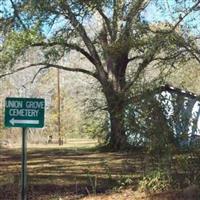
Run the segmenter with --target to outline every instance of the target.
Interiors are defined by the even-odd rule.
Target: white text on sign
[[[44,109],[44,102],[29,101],[25,102],[21,101],[15,101],[11,100],[13,101],[7,101],[6,104],[6,108],[10,108],[9,111],[9,115],[12,117],[20,116],[21,117],[38,117],[39,111],[39,109]],[[24,103],[25,105],[22,104]]]
[[[17,101],[9,100],[11,101],[7,101],[6,104],[6,108],[21,108],[25,107],[31,109],[44,109],[44,102],[30,101],[25,102],[25,105],[23,105],[23,101],[19,101],[15,100]]]

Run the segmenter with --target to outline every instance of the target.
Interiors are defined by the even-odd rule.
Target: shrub
[[[164,171],[160,169],[158,169],[156,170],[151,171],[146,175],[145,175],[141,181],[139,183],[139,189],[146,192],[159,192],[167,190],[170,188],[170,178],[168,174]]]
[[[133,184],[133,181],[131,177],[129,177],[121,175],[118,181],[117,181],[119,188],[122,188]]]
[[[191,185],[200,185],[200,153],[198,152],[191,152],[189,153],[177,155],[174,158],[174,166],[175,172],[173,177],[176,182],[177,186],[178,187],[182,188],[183,187],[187,187]]]

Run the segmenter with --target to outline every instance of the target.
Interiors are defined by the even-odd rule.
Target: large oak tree
[[[67,71],[84,73],[98,80],[105,96],[110,119],[111,133],[109,139],[109,143],[110,147],[116,150],[124,148],[127,142],[124,120],[125,106],[130,88],[134,88],[135,83],[140,78],[147,68],[159,68],[161,72],[166,71],[167,67],[173,67],[180,62],[195,58],[199,61],[198,54],[198,49],[193,41],[195,37],[186,34],[187,24],[194,25],[194,21],[186,20],[191,18],[199,11],[200,1],[192,1],[188,5],[183,1],[174,1],[172,5],[167,4],[168,13],[161,4],[165,1],[153,0],[93,0],[89,1],[85,0],[14,0],[2,1],[2,13],[0,23],[2,37],[0,57],[1,69],[12,69],[7,74],[33,66],[38,66],[42,69],[52,67],[59,68]],[[93,66],[95,70],[89,70],[83,66],[71,68],[65,64],[59,65],[56,63],[71,50],[75,51],[83,55]],[[18,58],[24,54],[29,48],[37,48],[41,51],[45,51],[43,59],[34,62],[17,69],[13,68]],[[151,12],[155,12],[155,8],[160,9],[160,21],[156,23],[147,17]],[[163,11],[163,15],[167,13],[172,15],[164,19],[170,22],[163,22],[164,18],[161,15]],[[132,71],[132,76],[127,77],[128,71]]]

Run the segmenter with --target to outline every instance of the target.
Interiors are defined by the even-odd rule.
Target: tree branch
[[[131,26],[133,21],[136,15],[137,16],[141,10],[145,9],[151,0],[138,0],[136,1],[132,1],[132,3],[131,3],[129,11],[126,17],[126,23],[121,35],[122,37],[126,37],[131,30]]]
[[[200,0],[198,1],[197,2],[197,3],[193,5],[185,15],[180,17],[178,22],[177,22],[173,28],[174,31],[179,25],[191,12],[200,4]]]
[[[119,18],[118,13],[119,13],[118,10],[119,9],[118,2],[119,4],[118,0],[113,0],[113,17],[112,22],[113,36],[113,41],[115,41],[117,37],[118,27],[118,16]]]
[[[163,44],[162,45],[162,40],[161,42],[157,42],[156,45],[151,48],[148,48],[148,51],[142,56],[139,57],[142,58],[143,56],[143,60],[142,63],[140,63],[138,68],[132,81],[128,83],[127,84],[124,88],[124,92],[128,91],[129,88],[136,82],[139,77],[141,73],[151,62],[155,60],[155,56],[157,52]],[[155,35],[154,37],[156,40],[157,36],[157,35]]]
[[[21,67],[12,71],[5,73],[0,75],[0,79],[7,76],[11,75],[24,70],[35,66],[38,66],[38,64],[33,64],[23,67]]]
[[[67,12],[65,16],[70,22],[74,28],[79,34],[86,46],[90,54],[93,58],[94,59],[95,67],[98,73],[100,78],[103,80],[105,80],[107,76],[107,74],[103,67],[101,60],[94,45],[91,40],[87,34],[85,29],[82,23],[80,23],[76,17],[75,13],[72,10],[68,2],[67,1],[63,1],[63,10],[64,8]]]
[[[24,70],[35,66],[45,66],[41,68],[40,68],[34,77],[34,80],[38,74],[43,70],[49,68],[56,68],[61,69],[66,71],[75,72],[80,72],[91,76],[97,79],[98,81],[99,79],[99,78],[97,74],[93,72],[80,68],[71,68],[56,64],[45,63],[41,62],[43,63],[38,63],[27,65],[28,66],[18,68],[10,72],[0,75],[0,78],[4,78],[3,77],[11,75]]]
[[[179,45],[181,47],[182,47],[189,53],[200,63],[200,57],[199,59],[200,51],[197,49],[197,45],[195,50],[194,46],[193,48],[189,41],[187,41],[182,37],[177,34],[178,37],[180,37],[176,39],[180,42],[176,44]],[[178,40],[181,39],[180,41]]]
[[[142,59],[144,57],[139,55],[138,56],[134,56],[128,59],[128,63],[129,62],[133,61],[137,59]]]
[[[174,59],[175,59],[180,56],[184,53],[188,52],[186,50],[182,50],[178,52],[176,52],[172,55],[168,56],[170,55],[166,55],[166,57],[155,57],[154,60],[157,61],[155,60],[165,61],[163,62],[168,61]]]
[[[27,28],[25,24],[23,22],[16,7],[15,2],[14,4],[13,0],[10,0],[10,1],[12,5],[12,7],[14,11],[14,17],[16,17],[17,18],[24,29],[25,30],[27,30]]]
[[[69,19],[72,25],[77,31],[83,40],[90,53],[95,60],[95,64],[99,66],[102,66],[101,62],[95,47],[90,39],[87,34],[85,29],[81,23],[77,20],[76,16],[72,11],[68,3],[66,1],[63,5],[67,12],[67,16],[64,16],[68,19]]]
[[[95,61],[93,57],[85,50],[76,44],[69,43],[63,42],[64,43],[56,42],[48,42],[50,43],[45,42],[41,42],[39,43],[35,43],[30,46],[34,47],[41,46],[45,46],[49,47],[56,46],[56,45],[68,47],[73,50],[77,50],[76,51],[81,53],[83,55],[94,65],[95,65]]]
[[[145,59],[142,63],[140,63],[138,68],[132,81],[128,83],[127,84],[125,87],[123,92],[127,92],[132,85],[136,82],[140,75],[143,70],[147,67],[149,63],[151,63],[153,59],[149,60]]]
[[[189,11],[184,14],[184,16],[180,16],[179,19],[175,24],[170,30],[155,30],[155,31],[150,28],[149,29],[151,32],[156,33],[162,33],[169,34],[176,30],[176,29],[185,18],[197,7],[199,6],[200,2],[200,0],[198,1],[196,1],[198,2],[194,4],[189,10]]]
[[[200,59],[198,55],[195,54],[194,49],[192,49],[192,47],[188,44],[184,44],[183,47],[196,59],[200,64]],[[200,52],[198,53],[199,55],[200,53]]]
[[[106,25],[109,35],[112,41],[114,38],[113,37],[113,33],[110,21],[109,19],[104,13],[100,7],[98,7],[97,10],[102,17]]]

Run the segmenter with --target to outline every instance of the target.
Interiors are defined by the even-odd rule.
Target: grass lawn
[[[28,200],[58,200],[81,199],[87,200],[114,199],[120,200],[143,199],[150,199],[150,197],[145,197],[146,194],[135,192],[137,186],[138,180],[145,171],[146,170],[145,166],[145,156],[142,152],[122,153],[100,152],[95,148],[96,142],[92,140],[85,140],[69,140],[67,144],[60,147],[54,144],[50,145],[28,145]],[[9,149],[0,149],[0,200],[15,200],[19,199],[20,194],[21,148],[11,148]],[[127,181],[131,181],[132,187],[120,192],[113,192],[115,188],[119,191],[119,187],[126,185]],[[166,197],[157,195],[152,199],[171,199],[171,194],[165,194]]]
[[[131,168],[127,171],[124,169],[129,165],[126,163],[128,155],[115,153],[101,153],[97,151],[95,147],[96,143],[92,140],[85,140],[69,140],[66,145],[60,147],[56,144],[44,145],[28,145],[28,157],[27,161],[28,171],[28,195],[29,199],[60,199],[58,197],[72,199],[83,197],[82,196],[105,192],[117,185],[117,177],[131,174]],[[0,199],[7,200],[17,199],[20,193],[21,153],[21,147],[16,147],[18,148],[1,149],[0,162],[0,189],[1,187]]]

